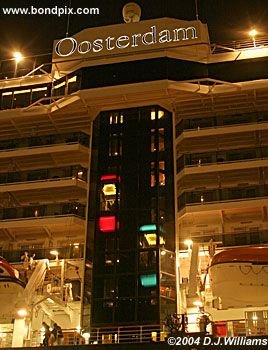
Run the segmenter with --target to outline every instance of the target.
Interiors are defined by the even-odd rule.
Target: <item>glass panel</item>
[[[48,96],[47,89],[47,87],[41,87],[39,88],[33,89],[32,92],[32,103],[36,102],[37,101],[42,98],[44,98]]]
[[[115,134],[111,136],[109,142],[109,155],[112,156],[121,156],[122,154],[122,141],[120,136],[116,134]]]
[[[134,320],[135,318],[135,301],[131,299],[128,298],[127,300],[120,300],[118,301],[117,306],[115,310],[115,320],[118,322],[130,322]],[[124,330],[120,335],[121,342],[123,340],[124,336]],[[128,342],[129,340],[129,336],[125,335],[125,336],[127,339]],[[127,284],[129,283],[128,281]]]
[[[246,312],[247,327],[247,331],[248,335],[262,335],[266,334],[267,328],[267,316],[266,318],[264,314],[267,313],[264,311],[254,311],[250,312]]]
[[[117,191],[116,184],[114,183],[106,183],[102,185],[101,196],[101,202],[100,200],[101,206],[101,210],[104,211],[112,211],[117,209],[116,203],[117,197]]]
[[[2,104],[1,108],[4,109],[8,109],[12,108],[13,96],[12,92],[8,93],[3,93],[2,96]]]
[[[24,107],[28,106],[30,104],[31,92],[30,90],[25,90],[23,91],[18,91],[14,93],[13,106],[13,108],[17,108]]]
[[[164,128],[160,128],[159,130],[158,128],[159,142],[159,151],[164,151],[165,147],[164,142]]]
[[[11,149],[28,147],[46,145],[64,143],[71,143],[78,142],[83,145],[89,147],[89,135],[82,133],[76,133],[65,134],[51,135],[37,136],[25,138],[11,140],[5,141],[7,140],[0,141],[0,149]]]
[[[164,186],[165,184],[165,163],[164,161],[160,161],[159,164],[159,184],[160,186]]]
[[[107,279],[105,280],[104,281],[104,298],[113,298],[116,294],[116,280],[112,279]]]
[[[77,91],[77,89],[78,91],[80,87],[80,83],[79,80],[77,76],[74,76],[68,79],[68,94],[70,94]]]
[[[153,271],[155,270],[156,262],[156,251],[154,250],[149,250],[147,251],[141,251],[140,254],[139,262],[140,270],[143,271],[149,271],[149,270]]]

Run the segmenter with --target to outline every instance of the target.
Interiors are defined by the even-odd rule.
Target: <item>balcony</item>
[[[15,184],[40,181],[49,180],[58,180],[66,178],[78,179],[87,182],[87,170],[79,165],[73,165],[73,166],[57,168],[45,169],[38,169],[30,171],[11,172],[5,173],[0,173],[0,186],[5,184]]]
[[[193,241],[201,244],[208,245],[212,241],[217,242],[217,247],[237,247],[241,246],[262,245],[267,245],[268,239],[268,229],[263,229],[265,230],[260,229],[252,230],[248,229],[248,230],[231,231],[202,233],[198,232],[198,233],[193,232],[189,235],[182,232],[179,245],[179,250],[185,250],[185,245],[184,240],[189,239]]]
[[[188,173],[198,173],[217,170],[224,170],[224,168],[230,169],[230,164],[233,170],[235,165],[238,165],[238,169],[244,167],[249,168],[248,161],[267,159],[268,157],[268,147],[263,147],[252,148],[246,149],[238,149],[225,151],[207,152],[191,154],[185,154],[180,157],[177,161],[177,174],[184,170],[185,170],[185,175]],[[217,165],[216,169],[210,165]],[[218,166],[225,164],[220,168]],[[264,166],[262,162],[260,166]],[[258,161],[255,166],[258,166]]]
[[[39,99],[46,99],[42,104],[49,104],[49,100],[48,97],[53,96],[64,96],[75,92],[80,89],[81,82],[78,76],[73,74],[73,73],[60,79],[53,85],[50,80],[45,81],[46,76],[40,77],[44,84],[34,85],[33,80],[31,86],[29,82],[23,87],[18,87],[7,89],[6,88],[4,92],[0,93],[0,110],[14,109],[19,108],[24,108],[41,100]],[[51,69],[50,64],[48,65],[41,65],[31,72],[34,74],[30,76],[31,79],[35,73],[40,73],[39,68],[43,74],[45,69]],[[27,82],[27,78],[29,79],[29,74],[24,77]]]
[[[10,198],[11,198],[15,207],[31,205],[31,203],[37,203],[48,204],[52,202],[67,202],[71,200],[82,203],[86,202],[87,180],[87,169],[86,169],[78,165],[74,166],[60,168],[42,169],[28,171],[4,173],[0,173],[0,200],[3,204],[3,206],[10,206]]]
[[[59,144],[63,144],[78,143],[84,146],[89,147],[89,135],[81,132],[73,132],[75,133],[59,134],[47,135],[30,137],[10,140],[4,140],[0,141],[0,151],[14,150],[24,148],[28,148],[48,146]]]
[[[189,119],[184,119],[179,122],[176,126],[176,138],[178,138],[181,134],[185,132],[189,133],[189,137],[194,136],[189,132],[194,131],[194,132],[198,131],[198,136],[206,136],[202,131],[208,130],[210,134],[212,129],[214,135],[217,130],[219,130],[219,133],[222,133],[224,128],[227,128],[226,132],[230,133],[230,127],[234,127],[233,133],[236,128],[238,132],[244,131],[248,131],[252,130],[252,126],[255,125],[266,123],[268,122],[268,112],[258,112],[241,114],[233,115],[209,117]],[[261,126],[259,125],[259,126],[261,130]]]
[[[57,250],[59,259],[82,259],[84,255],[84,245],[82,244],[78,244],[80,245],[74,244],[76,245],[71,245],[63,247],[53,247],[53,250]],[[19,250],[0,250],[0,255],[4,257],[9,263],[21,263],[21,257],[24,253],[24,252],[23,248]],[[45,259],[54,260],[55,258],[50,253],[52,249],[50,248],[38,248],[34,249],[31,249],[35,255],[35,260]],[[29,249],[24,249],[27,250]]]
[[[79,203],[58,203],[60,204],[38,205],[34,205],[22,207],[12,208],[0,208],[0,229],[21,229],[35,226],[39,228],[42,226],[50,227],[51,226],[58,226],[63,229],[72,226],[73,231],[74,230],[84,225],[85,211],[86,206]],[[67,220],[66,217],[71,218]]]
[[[187,210],[190,206],[194,207],[192,211],[212,210],[213,209],[212,205],[215,203],[221,203],[221,209],[223,209],[222,202],[230,202],[230,207],[234,207],[234,202],[238,203],[243,206],[245,201],[249,200],[251,201],[253,200],[264,199],[261,201],[262,205],[267,205],[268,189],[268,185],[263,185],[261,186],[239,187],[231,188],[207,190],[202,190],[187,192],[182,193],[178,198],[178,209],[181,214],[183,209]],[[223,207],[227,207],[226,203]],[[250,206],[254,205],[251,202]]]
[[[0,172],[4,173],[8,172],[15,172],[18,168],[21,171],[32,169],[59,167],[63,167],[67,165],[77,164],[78,159],[81,166],[88,167],[89,137],[87,134],[80,132],[75,133],[59,134],[17,139],[4,140],[0,141]]]

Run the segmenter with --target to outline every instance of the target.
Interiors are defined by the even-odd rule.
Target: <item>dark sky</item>
[[[33,16],[27,16],[3,15],[2,8],[9,7],[25,7],[30,6],[41,7],[66,6],[71,1],[74,8],[81,7],[99,7],[100,11],[100,15],[96,16],[71,16],[69,33],[73,34],[85,28],[99,26],[116,23],[122,23],[122,8],[129,0],[10,0],[0,0],[0,61],[10,57],[10,53],[16,49],[22,51],[24,55],[31,55],[49,52],[52,50],[52,40],[64,37],[66,32],[67,16],[58,17],[41,15]],[[198,0],[199,6],[199,16],[201,21],[208,24],[211,42],[221,43],[227,41],[247,38],[247,32],[251,27],[255,27],[260,31],[262,36],[268,37],[268,0]],[[148,19],[165,16],[188,20],[195,19],[195,0],[138,0],[136,1],[142,8],[142,19]]]

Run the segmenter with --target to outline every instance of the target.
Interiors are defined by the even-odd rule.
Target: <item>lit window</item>
[[[108,183],[110,184],[106,184],[102,187],[101,200],[101,210],[104,211],[108,211],[115,210],[116,208],[116,204],[117,194],[116,185],[114,184]],[[118,194],[118,203],[119,201],[119,192]]]
[[[111,196],[116,194],[116,188],[115,184],[106,184],[104,185],[102,190],[105,196]]]
[[[114,232],[116,228],[116,217],[114,216],[103,216],[99,218],[99,230],[106,233],[109,232]]]
[[[156,116],[156,112],[155,111],[151,111],[151,120],[155,120]]]
[[[158,112],[158,119],[160,119],[164,117],[164,111],[160,110]]]
[[[165,163],[164,161],[160,161],[159,164],[159,184],[160,186],[164,186],[165,184]]]
[[[158,166],[158,184],[161,186],[165,186],[165,162],[163,161],[159,161]],[[155,167],[155,163],[153,161],[151,164],[151,187],[153,187],[157,185],[157,181],[156,176],[157,172]]]
[[[151,135],[151,152],[155,152],[156,150],[155,135],[153,132]]]
[[[144,275],[140,276],[141,284],[144,287],[153,287],[157,285],[157,281],[156,274],[151,274],[149,275]]]
[[[158,128],[158,134],[156,134],[156,129],[151,129],[151,152],[160,151],[164,151],[164,128],[160,128],[159,130]],[[157,148],[158,146],[158,150]]]
[[[118,207],[120,202],[120,198],[119,183],[116,187],[116,181],[120,182],[120,177],[116,175],[110,174],[112,175],[104,175],[101,177],[101,181],[103,182],[100,194],[100,210],[103,211],[109,211],[116,210]]]
[[[54,89],[58,89],[66,85],[66,82],[63,82],[59,84],[54,86]]]
[[[157,113],[155,110],[151,111],[151,120],[155,120],[157,115],[158,118],[159,119],[163,118],[165,113],[163,112],[165,111],[159,110]]]
[[[148,225],[144,225],[140,226],[140,229],[139,229],[141,232],[156,231],[157,228],[155,224],[146,224]]]
[[[120,180],[120,176],[113,174],[109,174],[101,176],[101,181],[114,180],[118,180],[119,183],[121,179]]]
[[[74,76],[68,79],[68,83],[72,83],[77,81],[77,76]]]
[[[146,239],[149,246],[154,246],[156,245],[157,237],[155,233],[149,233],[144,235]],[[159,236],[159,243],[160,245],[164,245],[165,243],[165,241],[162,236]]]
[[[112,113],[110,116],[109,121],[110,125],[115,124],[123,124],[124,118],[123,114],[121,114],[117,112],[116,113]]]
[[[158,130],[159,139],[158,144],[159,151],[164,151],[165,147],[164,146],[164,128],[162,128]]]

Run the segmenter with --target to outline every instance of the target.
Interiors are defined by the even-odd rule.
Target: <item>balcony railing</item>
[[[242,230],[222,232],[220,229],[213,232],[213,228],[210,232],[194,232],[189,235],[182,236],[181,240],[179,244],[179,250],[185,250],[185,244],[183,240],[190,239],[194,242],[207,245],[212,241],[217,243],[217,247],[238,247],[242,246],[263,245],[267,245],[268,239],[268,230],[262,230],[258,226],[253,229],[250,228]]]
[[[0,184],[7,184],[25,182],[30,182],[46,180],[57,180],[69,178],[73,178],[82,180],[87,182],[87,170],[79,165],[72,166],[59,168],[38,169],[29,171],[11,172],[4,173],[0,173]]]
[[[85,205],[78,203],[58,203],[60,204],[39,205],[23,207],[11,208],[0,208],[0,220],[20,219],[25,218],[37,218],[50,216],[69,215],[75,215],[80,217],[85,218]]]
[[[203,205],[209,203],[225,201],[241,200],[261,198],[265,198],[268,197],[268,185],[263,185],[261,186],[239,187],[232,188],[218,189],[206,190],[202,190],[187,192],[182,193],[178,198],[178,205],[179,211],[187,205]]]
[[[25,250],[30,250],[30,253],[35,254],[34,260],[49,259],[55,259],[55,256],[51,255],[51,250],[56,250],[58,253],[58,259],[78,259],[83,258],[84,254],[84,244],[71,244],[63,247],[43,248],[22,249],[18,250],[0,250],[0,255],[5,258],[8,262],[13,263],[21,263],[21,256],[23,256]]]
[[[228,52],[240,51],[254,49],[263,48],[268,46],[268,38],[266,37],[258,37],[253,40],[254,39],[240,40],[234,40],[229,42],[225,42],[220,44],[212,44],[211,46],[211,50],[213,54],[223,53]]]
[[[187,119],[181,120],[176,126],[176,138],[185,131],[191,131],[204,129],[225,127],[238,125],[245,124],[252,124],[259,123],[268,122],[268,110],[263,112],[258,112],[241,114],[210,117],[199,118]]]
[[[216,164],[228,163],[240,161],[256,160],[261,159],[268,158],[268,147],[255,147],[257,148],[242,149],[238,149],[225,151],[207,152],[191,154],[185,154],[180,157],[177,161],[177,174],[186,167],[192,167]]]
[[[37,147],[50,145],[74,143],[78,143],[83,145],[87,147],[89,146],[89,135],[81,132],[73,132],[75,133],[58,134],[39,136],[9,140],[4,140],[0,141],[0,151],[13,150],[22,148]]]

